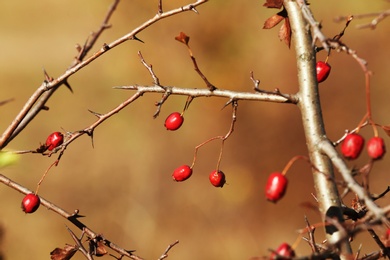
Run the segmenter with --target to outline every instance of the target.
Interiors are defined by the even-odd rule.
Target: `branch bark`
[[[328,210],[332,209],[332,215],[341,221],[343,218],[341,208],[341,203],[336,184],[334,182],[334,173],[330,159],[325,155],[321,151],[318,147],[319,143],[327,139],[323,121],[315,67],[316,59],[315,52],[311,35],[299,5],[296,1],[285,0],[284,5],[288,12],[296,54],[299,88],[298,98],[299,98],[298,106],[301,112],[308,151],[312,163],[316,168],[313,172],[313,178],[320,211],[324,221],[326,221]],[[328,241],[331,243],[341,240],[341,232],[327,232]],[[343,244],[342,255],[346,256],[351,254],[351,249],[349,244],[346,240]]]

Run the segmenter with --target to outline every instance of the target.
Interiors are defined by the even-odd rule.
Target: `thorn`
[[[79,215],[79,209],[75,209],[77,210],[74,210],[74,212],[71,216],[71,217],[76,219],[79,218],[86,217],[83,215]]]
[[[131,255],[133,255],[131,254],[137,250],[126,250],[126,252],[130,254]]]
[[[43,106],[39,109],[47,111],[49,110],[49,107],[47,106]]]
[[[4,105],[12,101],[14,101],[14,98],[11,98],[6,100],[0,101],[0,106]]]
[[[43,68],[43,71],[45,78],[46,81],[49,82],[53,81],[54,79],[48,75],[47,71]]]
[[[195,7],[194,6],[190,6],[190,10],[191,10],[197,14],[199,14],[199,13]]]
[[[136,40],[142,43],[146,43],[140,39],[135,35],[133,36],[133,40]]]
[[[88,111],[97,117],[100,118],[102,115],[98,113],[88,109]]]
[[[91,138],[92,149],[93,147],[94,149],[94,142],[93,135],[93,131],[92,131],[88,134]]]
[[[234,99],[229,99],[224,105],[221,109],[222,110],[230,104],[235,102]]]
[[[69,89],[72,94],[73,92],[73,91],[70,85],[67,81],[66,79],[63,84]]]

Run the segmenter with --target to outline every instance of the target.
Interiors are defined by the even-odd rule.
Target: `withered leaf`
[[[98,257],[102,256],[108,253],[107,252],[107,251],[105,247],[103,242],[102,241],[98,241],[97,243],[96,252],[95,252]]]
[[[180,32],[180,34],[179,35],[175,37],[175,40],[179,41],[187,45],[188,45],[188,44],[190,37],[185,34],[184,32]]]
[[[64,248],[63,249],[59,248],[56,248],[50,253],[51,257],[52,260],[70,260],[77,251],[77,248],[74,246],[66,244]]]
[[[265,1],[267,2],[262,5],[268,8],[276,8],[280,9],[283,5],[283,0],[267,0]]]
[[[283,10],[274,15],[267,19],[264,25],[263,29],[268,29],[272,28],[281,22],[283,19],[288,17],[288,15],[287,11],[283,8]]]
[[[285,42],[288,47],[290,48],[291,40],[291,29],[289,21],[289,18],[287,17],[284,22],[279,31],[279,33],[278,35],[280,40]]]
[[[285,18],[277,14],[276,14],[272,16],[266,20],[264,24],[263,29],[270,29],[272,28],[281,22],[281,21]]]

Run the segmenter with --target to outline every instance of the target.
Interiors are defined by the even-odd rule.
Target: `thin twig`
[[[389,9],[381,12],[361,14],[354,15],[354,18],[360,19],[372,17],[376,17],[369,23],[365,24],[360,24],[355,27],[359,29],[364,29],[368,28],[372,29],[376,29],[377,25],[382,21],[389,16],[390,16],[390,9]],[[337,16],[339,17],[335,17],[334,20],[336,22],[340,22],[346,19],[346,16]]]
[[[164,259],[168,257],[168,253],[173,247],[179,243],[179,240],[176,240],[176,241],[168,246],[165,251],[165,252],[161,255],[162,256],[157,259],[160,260]]]

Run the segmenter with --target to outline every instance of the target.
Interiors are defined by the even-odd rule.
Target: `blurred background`
[[[207,176],[216,167],[220,146],[219,140],[212,142],[200,149],[192,178],[182,183],[173,182],[171,176],[174,169],[182,164],[191,164],[195,146],[214,136],[227,134],[231,120],[231,107],[220,110],[227,100],[218,98],[196,98],[185,115],[185,122],[179,131],[171,132],[164,129],[164,119],[173,111],[182,111],[186,98],[171,96],[162,108],[160,116],[154,120],[155,102],[160,100],[161,94],[147,94],[96,129],[93,148],[87,135],[80,138],[68,147],[59,165],[51,170],[40,189],[40,195],[70,212],[79,209],[87,226],[126,249],[135,249],[137,254],[147,259],[157,259],[171,242],[181,240],[170,252],[169,259],[248,259],[255,256],[264,256],[283,242],[294,243],[298,236],[297,231],[305,226],[304,215],[313,224],[321,221],[318,212],[301,205],[307,202],[315,204],[310,166],[299,160],[288,172],[289,186],[285,197],[276,204],[266,202],[263,187],[270,172],[280,171],[294,155],[307,155],[299,110],[293,105],[252,102],[239,102],[237,123],[233,135],[226,141],[221,166],[226,175],[228,185],[221,189],[212,187]],[[278,88],[284,93],[295,93],[297,88],[295,53],[277,38],[280,25],[272,30],[262,30],[263,22],[279,10],[262,8],[263,1],[241,1],[225,0],[209,2],[197,8],[200,14],[188,12],[160,21],[137,36],[145,42],[129,41],[110,51],[69,79],[74,94],[64,87],[57,91],[48,103],[50,110],[42,113],[8,146],[7,150],[35,149],[54,131],[76,131],[86,128],[96,120],[87,109],[102,113],[109,111],[132,95],[133,91],[115,90],[112,86],[152,84],[152,79],[136,54],[140,50],[147,62],[152,64],[161,84],[189,88],[204,88],[205,84],[195,72],[185,46],[173,39],[182,31],[191,37],[190,45],[202,71],[217,88],[251,92],[254,87],[249,77],[251,70],[261,82],[261,88],[267,90]],[[42,67],[53,77],[61,76],[77,54],[75,44],[83,44],[91,32],[99,27],[112,1],[43,1],[3,1],[0,11],[0,83],[1,87],[0,100],[15,98],[12,102],[0,108],[0,129],[5,129],[29,97],[44,80]],[[74,243],[64,226],[68,226],[77,234],[81,233],[67,221],[43,207],[31,215],[24,214],[20,208],[23,195],[2,184],[0,190],[0,224],[4,230],[1,247],[6,259],[50,259],[49,253],[55,248]],[[337,140],[346,130],[355,128],[365,112],[364,76],[357,63],[345,53],[332,52],[329,62],[333,68],[329,78],[319,86],[327,133],[330,139]],[[380,124],[389,124],[389,60],[390,20],[384,20],[376,30],[358,30],[355,25],[371,22],[369,18],[351,22],[342,40],[370,63],[369,67],[374,73],[372,80],[372,100],[374,120]],[[324,33],[331,38],[343,29],[344,24],[332,21],[336,16],[384,11],[389,8],[388,0],[311,1],[311,7],[317,20],[322,22]],[[119,38],[156,14],[158,1],[122,1],[110,22],[113,27],[102,35],[94,49]],[[1,170],[3,174],[34,191],[44,171],[57,159],[34,154],[22,155],[18,164]],[[371,192],[383,192],[390,183],[388,168],[390,159],[386,157],[375,165],[370,178]],[[353,244],[355,249],[362,243],[362,253],[378,249],[367,234],[356,236]],[[164,11],[188,3],[183,0],[164,1]],[[310,248],[304,241],[295,248],[298,255],[309,254]],[[364,154],[350,166],[362,166],[369,158]],[[367,138],[373,135],[371,127],[360,132]],[[316,233],[318,243],[324,239],[320,228]],[[326,53],[318,53],[318,60],[325,60]],[[389,195],[379,202],[389,205]],[[79,252],[73,259],[85,259]],[[388,146],[390,140],[380,131]],[[350,197],[344,202],[350,205]]]

